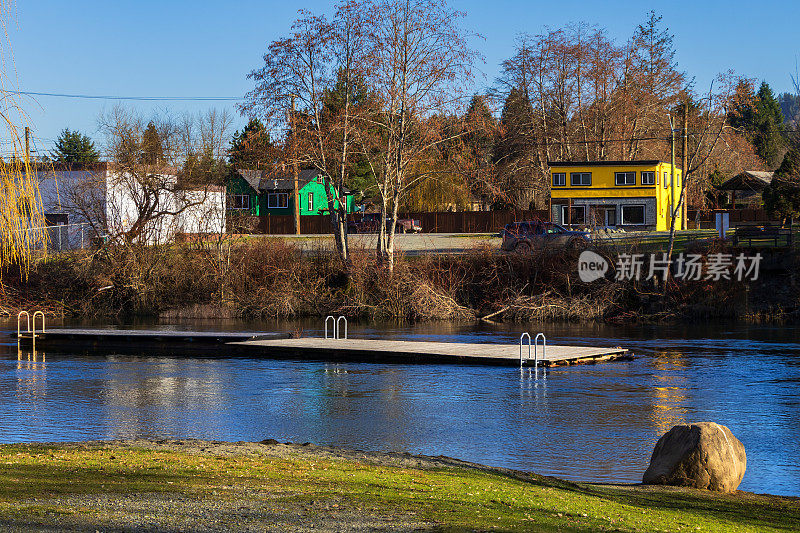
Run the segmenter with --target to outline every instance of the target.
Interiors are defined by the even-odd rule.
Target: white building
[[[154,244],[172,242],[178,234],[216,234],[225,232],[226,195],[223,187],[211,186],[187,188],[179,186],[176,173],[144,173],[137,175],[117,171],[105,164],[86,166],[59,167],[37,171],[40,194],[48,225],[81,226],[81,231],[90,233],[94,236],[106,236],[113,240],[126,238],[139,243]]]

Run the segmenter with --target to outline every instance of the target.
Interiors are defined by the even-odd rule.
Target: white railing
[[[26,333],[29,333],[31,330],[30,314],[26,311],[19,311],[17,319],[17,338],[19,339],[21,335],[21,329],[20,325],[22,316],[25,315],[27,319]]]
[[[520,368],[522,368],[524,364],[529,362],[533,355],[534,367],[538,369],[538,360],[539,360],[537,347],[538,347],[540,337],[542,342],[542,360],[546,359],[546,338],[543,332],[537,333],[532,344],[530,333],[524,331],[520,336],[519,344],[520,364]],[[523,353],[524,339],[527,338],[528,346],[528,357],[523,359]]]
[[[34,351],[35,351],[36,327],[36,318],[41,315],[41,332],[46,333],[45,318],[45,314],[40,310],[35,311],[32,316],[28,312],[23,310],[18,313],[17,322],[17,333],[18,347],[24,334],[30,334]],[[21,320],[24,315],[26,318],[26,332],[21,332]]]
[[[340,316],[337,318],[329,314],[325,319],[324,325],[325,335],[325,339],[331,338],[336,340],[343,339],[347,339],[347,335],[348,323],[346,317]],[[329,319],[333,324],[332,333],[332,337],[329,337],[328,326]],[[341,321],[344,321],[344,335],[342,338],[341,334],[340,325]]]
[[[536,368],[538,368],[538,364],[537,349],[539,338],[543,339],[542,340],[542,359],[544,360],[546,357],[546,338],[544,334],[540,332],[536,336],[534,340],[534,364]]]
[[[527,336],[528,342],[528,360],[530,359],[531,353],[531,338],[529,333],[525,332],[520,335],[519,345],[520,363],[520,369],[523,365],[523,339]]]

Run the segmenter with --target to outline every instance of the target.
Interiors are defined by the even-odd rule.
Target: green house
[[[293,215],[293,176],[268,177],[266,171],[239,169],[227,182],[228,210],[255,215]],[[299,198],[301,215],[323,215],[329,213],[328,201],[322,176],[315,170],[302,170],[299,174]],[[347,213],[353,212],[354,198],[350,190],[344,193]],[[333,188],[329,186],[329,190],[333,193]]]

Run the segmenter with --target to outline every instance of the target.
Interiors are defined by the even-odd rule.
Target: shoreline
[[[121,440],[0,445],[0,525],[12,530],[87,530],[122,529],[130,531],[173,530],[291,530],[295,531],[386,530],[519,530],[622,531],[661,530],[748,531],[785,530],[800,527],[800,498],[738,492],[727,494],[673,487],[573,482],[523,471],[483,465],[443,456],[434,457],[406,453],[365,451],[345,447],[282,443],[270,439],[260,442],[230,442],[193,439],[129,439]]]
[[[748,282],[733,279],[672,280],[665,289],[657,280],[608,278],[582,283],[577,272],[580,254],[575,250],[545,249],[529,254],[497,253],[493,248],[477,247],[459,255],[398,256],[392,272],[385,270],[369,252],[354,253],[347,265],[322,252],[305,255],[292,243],[260,241],[233,247],[231,253],[235,260],[223,268],[206,250],[187,246],[120,249],[113,248],[59,255],[37,263],[24,281],[7,272],[0,287],[0,315],[14,316],[18,310],[43,310],[48,316],[125,319],[288,319],[340,315],[359,320],[398,320],[408,322],[444,320],[489,320],[501,322],[562,321],[593,323],[664,323],[697,320],[735,319],[750,322],[799,322],[800,302],[791,273],[800,267],[800,254],[792,250],[764,259],[759,278]],[[611,258],[645,251],[633,246],[622,249],[598,247],[597,252]],[[703,248],[696,251],[710,254],[717,249]]]

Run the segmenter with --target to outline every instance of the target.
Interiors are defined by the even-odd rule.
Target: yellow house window
[[[615,172],[615,185],[620,186],[631,186],[636,184],[636,172]]]
[[[591,172],[572,172],[571,175],[571,186],[591,186],[591,179],[592,175]]]
[[[641,171],[641,185],[655,185],[655,178],[656,174],[652,171]]]
[[[645,225],[645,205],[621,205],[621,221],[622,225]]]
[[[663,172],[663,185],[665,189],[669,187],[669,181],[670,183],[669,177],[669,173],[667,172]]]
[[[552,185],[555,186],[566,186],[566,173],[553,173],[552,176]]]

